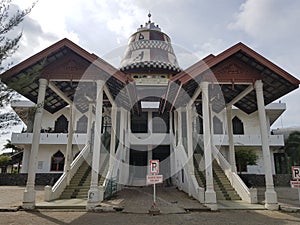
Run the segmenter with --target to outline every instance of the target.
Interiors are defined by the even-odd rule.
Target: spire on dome
[[[149,10],[148,16],[149,18],[148,23],[151,23],[151,16],[152,16]]]

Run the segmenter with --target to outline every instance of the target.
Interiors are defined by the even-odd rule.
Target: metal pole
[[[154,205],[156,205],[156,183],[154,183],[153,188],[154,193],[153,197]],[[299,189],[298,188],[298,190],[299,190]],[[299,191],[299,193],[300,193],[300,192]],[[300,196],[300,195],[299,194],[299,196]]]
[[[300,187],[298,187],[298,191],[299,203],[300,205]]]

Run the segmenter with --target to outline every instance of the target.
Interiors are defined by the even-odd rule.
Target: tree
[[[0,166],[2,173],[6,173],[6,169],[9,162],[10,160],[11,162],[11,157],[10,157],[6,155],[0,155]]]
[[[255,153],[255,152],[249,149],[245,149],[241,148],[242,149],[236,149],[235,154],[237,167],[239,172],[241,173],[242,171],[246,169],[247,165],[256,165],[256,160],[257,162],[258,157]]]
[[[17,152],[24,150],[23,149],[13,144],[12,144],[10,140],[5,140],[8,142],[4,145],[4,149],[12,149],[13,154],[15,152]]]
[[[293,165],[300,165],[300,132],[298,131],[293,131],[295,132],[290,133],[286,141],[284,149],[289,158],[290,164]]]
[[[32,6],[24,10],[17,10],[16,12],[12,12],[12,10],[10,10],[11,0],[0,0],[0,71],[4,70],[3,69],[3,61],[10,57],[15,53],[19,46],[19,42],[22,36],[22,32],[21,32],[12,38],[9,37],[9,34],[24,20],[25,16],[29,14],[34,6],[36,2],[33,3]],[[4,84],[0,82],[0,106],[7,104],[10,100],[15,94],[15,93]]]

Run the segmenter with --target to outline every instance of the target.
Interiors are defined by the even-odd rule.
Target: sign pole
[[[300,187],[298,187],[298,191],[299,203],[300,205]]]
[[[153,201],[156,206],[156,183],[154,183],[153,186],[153,193],[154,191],[153,197]],[[298,190],[299,190],[299,189],[298,188]],[[300,195],[300,192],[299,193]]]
[[[162,183],[163,179],[163,176],[161,175],[159,175],[159,160],[150,160],[150,171],[151,175],[147,175],[147,182],[151,184],[153,184],[153,203],[150,209],[149,210],[149,214],[153,215],[157,215],[160,214],[160,209],[157,207],[156,202],[156,183]]]
[[[291,184],[292,188],[296,188],[298,189],[298,193],[299,203],[300,205],[300,166],[292,166],[292,177]]]

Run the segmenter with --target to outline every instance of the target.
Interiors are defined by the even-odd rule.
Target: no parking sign
[[[295,180],[300,180],[300,166],[293,166],[292,169],[292,179]]]

